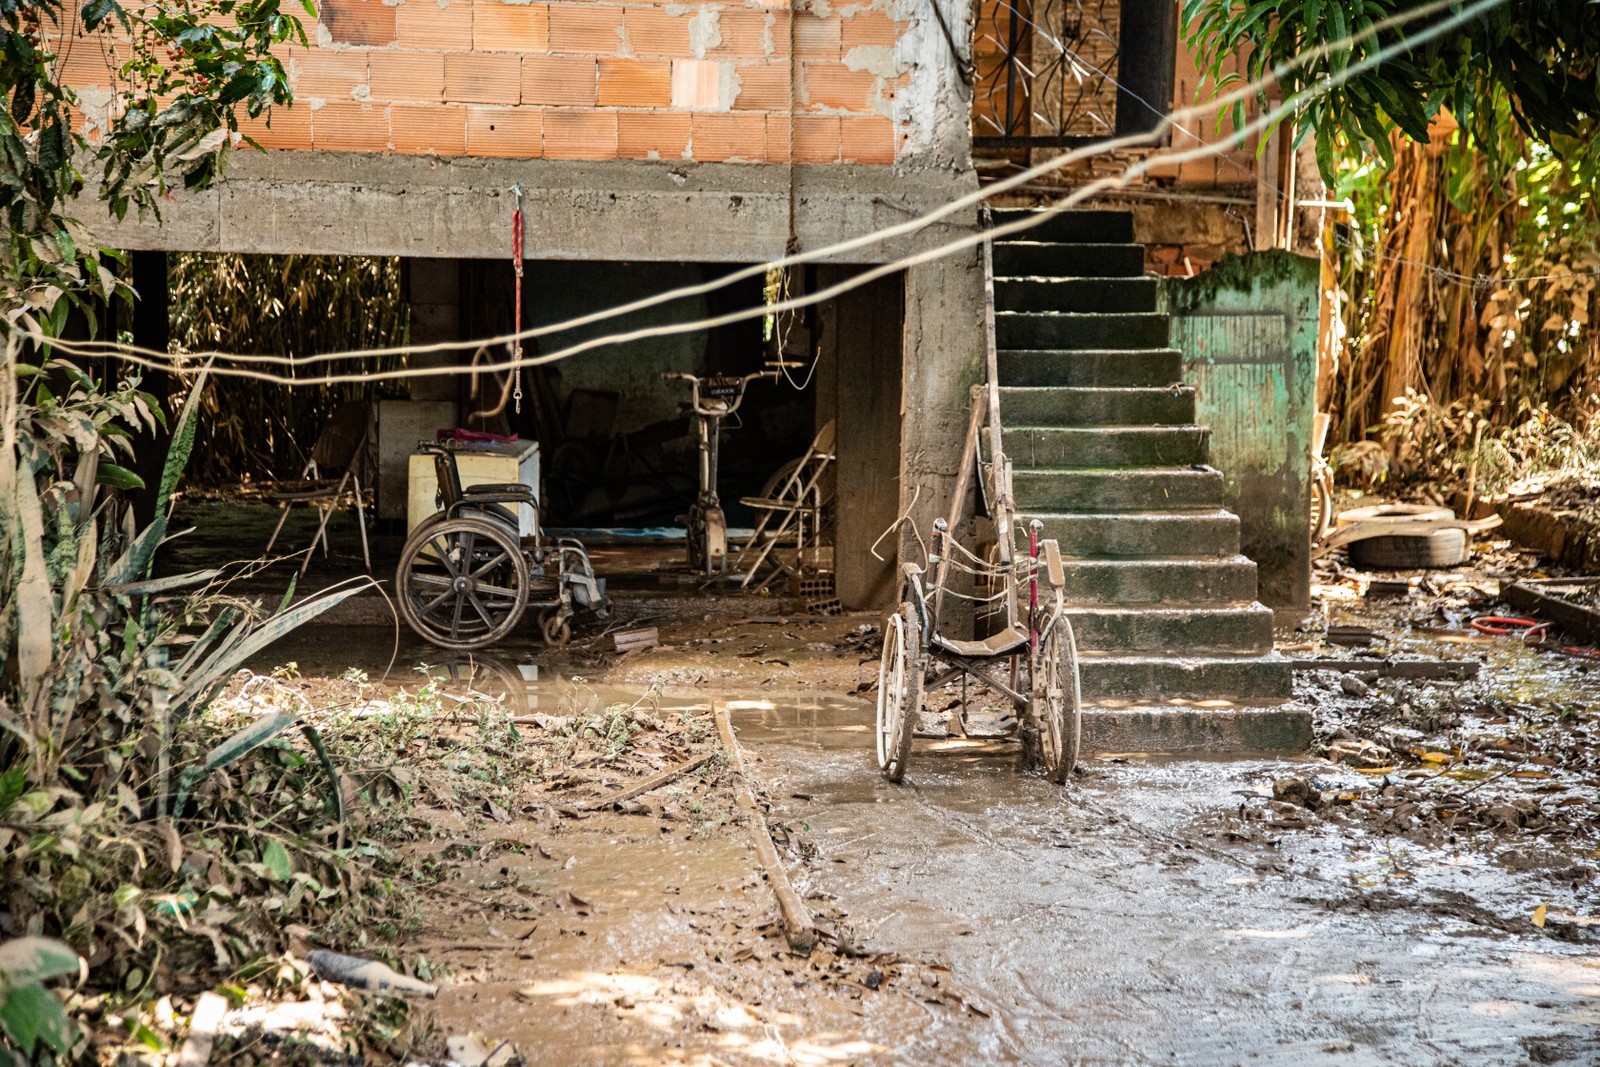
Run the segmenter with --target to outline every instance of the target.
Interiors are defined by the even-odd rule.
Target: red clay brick
[[[479,2],[474,6],[473,25],[473,49],[482,52],[498,52],[541,53],[547,50],[549,39],[549,12],[545,4],[510,4],[490,2]]]
[[[327,151],[356,151],[377,152],[386,151],[389,142],[388,108],[362,104],[330,102],[312,112],[312,141],[315,149]]]
[[[664,111],[624,112],[618,114],[618,132],[617,157],[624,159],[683,159],[690,137],[690,118],[687,114]]]
[[[469,53],[453,53],[446,56],[445,73],[445,99],[455,102],[514,104],[519,103],[521,90],[520,57]]]
[[[301,98],[319,98],[331,101],[346,101],[351,100],[353,91],[368,85],[369,77],[366,51],[341,51],[297,48],[292,51],[291,82],[294,94]]]
[[[841,119],[841,157],[844,162],[875,164],[893,163],[895,154],[895,135],[894,124],[890,119],[880,116],[866,117],[846,116]]]
[[[737,110],[787,110],[791,99],[791,77],[789,63],[779,62],[741,64],[736,69],[739,82],[739,90],[732,107]]]
[[[440,8],[437,0],[405,0],[395,8],[397,40],[401,46],[434,49],[472,49],[473,43],[474,6],[471,0],[448,0],[448,6]]]
[[[636,56],[688,57],[693,55],[689,42],[689,16],[672,14],[657,8],[630,8],[625,10],[624,23],[631,52]]]
[[[692,151],[694,160],[704,162],[731,161],[760,162],[766,157],[766,116],[755,114],[694,114],[691,119]]]
[[[876,86],[876,77],[868,71],[852,71],[841,63],[821,61],[809,61],[802,64],[803,99],[809,106],[851,111],[866,111],[870,109]]]
[[[522,66],[522,104],[593,106],[596,99],[596,60],[588,57],[548,56],[524,56]]]
[[[841,24],[837,18],[824,19],[808,13],[800,13],[795,22],[795,44],[797,54],[803,58],[837,58],[842,55],[842,37]]]
[[[303,102],[290,107],[273,107],[266,116],[255,118],[240,117],[240,131],[258,142],[265,149],[310,149],[312,144],[311,107]]]
[[[63,48],[63,58],[58,61],[58,76],[63,83],[76,88],[95,85],[108,86],[115,82],[118,62],[112,49],[102,47],[102,41],[92,38],[85,38],[73,42],[69,51]]]
[[[318,7],[320,21],[328,30],[332,40],[337,43],[367,46],[384,46],[396,42],[396,9],[377,0],[319,0]]]
[[[723,64],[711,60],[679,59],[672,62],[671,106],[687,111],[702,110],[716,110],[722,107],[721,81],[723,76]]]
[[[882,13],[874,10],[862,10],[841,22],[841,45],[844,53],[855,47],[868,46],[894,46],[897,37],[895,23]]]
[[[618,116],[616,112],[594,111],[549,111],[544,115],[545,157],[556,159],[607,159],[616,157],[618,142]]]
[[[440,53],[384,51],[374,51],[368,54],[372,100],[439,101],[444,99],[445,57]]]
[[[599,59],[599,81],[598,102],[601,107],[667,107],[671,101],[671,62],[667,60],[609,59]]]
[[[468,111],[466,136],[466,151],[469,156],[487,156],[509,158],[539,158],[542,154],[543,112],[533,108],[475,107]]]
[[[841,126],[839,116],[814,116],[796,115],[794,119],[794,140],[796,163],[833,163],[839,161],[841,146]]]
[[[776,48],[778,38],[783,35],[786,54],[786,33],[781,35],[774,26],[772,37],[768,37],[767,21],[769,16],[766,12],[723,8],[718,15],[718,25],[721,39],[717,47],[707,50],[707,55],[746,58],[760,58],[769,55],[768,46]]]
[[[622,41],[623,9],[619,7],[590,3],[560,3],[551,5],[549,13],[549,50],[559,52],[603,56],[617,55],[621,50]]]
[[[397,104],[390,108],[390,132],[393,149],[398,153],[429,153],[450,156],[460,156],[466,152],[466,136],[467,108],[438,105]]]

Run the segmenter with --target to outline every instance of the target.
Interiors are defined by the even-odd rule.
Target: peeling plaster
[[[722,43],[719,11],[715,9],[704,9],[690,19],[688,27],[689,43],[692,53],[698,58],[703,58],[707,50],[715,48]]]
[[[319,22],[316,27],[315,34],[315,39],[318,47],[325,48],[333,48],[335,43],[333,40],[330,29],[324,24]]]
[[[910,73],[909,81],[897,94],[892,112],[905,138],[897,154],[903,160],[914,159],[922,165],[959,170],[969,168],[971,90],[961,80],[954,58],[929,4],[938,2],[956,42],[971,42],[973,6],[963,0],[886,0],[882,9],[894,21],[907,23],[895,46],[897,69]]]
[[[861,45],[849,50],[843,57],[844,66],[853,71],[866,71],[881,77],[894,78],[899,72],[895,46]]]

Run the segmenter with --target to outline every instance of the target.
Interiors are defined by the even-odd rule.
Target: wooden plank
[[[1406,660],[1353,658],[1349,659],[1314,659],[1292,660],[1290,664],[1292,670],[1298,672],[1323,671],[1345,673],[1369,673],[1384,677],[1443,680],[1469,680],[1478,676],[1482,665],[1474,660],[1444,660],[1432,659]]]

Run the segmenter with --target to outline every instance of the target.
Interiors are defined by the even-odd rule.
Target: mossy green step
[[[1198,426],[1068,428],[1017,426],[1003,429],[1003,447],[1015,468],[1070,468],[1125,469],[1184,466],[1206,462],[1210,431]]]
[[[1033,241],[1002,241],[995,244],[993,250],[994,271],[997,277],[1045,277],[1052,278],[1075,277],[1141,277],[1144,273],[1144,249],[1141,245],[1120,243],[1048,243]]]
[[[1180,468],[1149,468],[1133,470],[1017,469],[1013,471],[1013,493],[1018,508],[1024,511],[1101,513],[1119,511],[1148,511],[1154,508],[1221,508],[1225,484],[1220,471],[1204,466]]]
[[[1122,387],[1160,387],[1179,382],[1182,376],[1182,355],[1176,348],[1129,349],[1002,349],[997,352],[999,379],[1002,386]]]
[[[1195,416],[1195,392],[1192,387],[1175,385],[1162,387],[1057,387],[1003,386],[1000,391],[1001,425],[1065,426],[1193,425]]]
[[[1156,312],[1160,282],[1155,278],[1001,278],[995,280],[996,309],[1005,312],[1151,313]]]
[[[1159,313],[998,312],[995,317],[997,347],[1009,349],[1131,349],[1162,348],[1170,344],[1170,316]]]
[[[1271,610],[1258,603],[1242,604],[1152,608],[1148,606],[1072,607],[1068,611],[1080,649],[1120,652],[1164,653],[1171,656],[1219,652],[1240,653],[1267,653],[1273,649],[1273,616]]]

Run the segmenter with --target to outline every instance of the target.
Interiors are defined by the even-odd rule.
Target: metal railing
[[[973,147],[980,148],[1073,147],[1113,137],[1116,127],[1117,87],[1114,76],[1120,51],[1115,20],[1120,6],[1110,0],[973,0],[978,4],[974,40]]]

